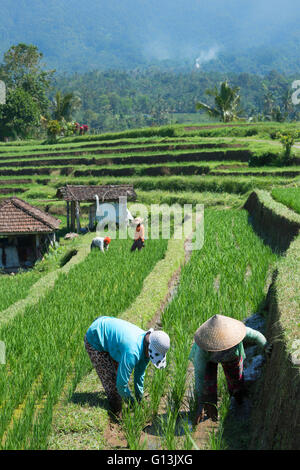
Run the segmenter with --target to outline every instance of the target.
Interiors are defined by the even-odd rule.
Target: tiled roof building
[[[59,228],[60,220],[46,213],[24,201],[16,197],[11,197],[0,202],[0,234],[18,234],[41,233],[51,233]]]
[[[27,268],[33,266],[37,259],[41,258],[48,249],[49,244],[53,244],[55,240],[55,231],[59,228],[60,220],[20,199],[16,197],[12,197],[7,199],[0,201],[0,270],[7,272],[18,271],[19,268]]]

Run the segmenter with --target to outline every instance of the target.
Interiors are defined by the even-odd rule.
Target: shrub
[[[283,158],[283,164],[287,164],[291,163],[292,156],[291,152],[292,150],[292,146],[293,146],[295,142],[295,138],[294,134],[290,133],[278,133],[277,136],[280,141],[282,144],[284,149]]]
[[[61,134],[62,130],[62,126],[60,122],[56,120],[49,120],[47,124],[47,134],[50,142],[52,143],[57,141],[57,137]]]
[[[279,155],[269,152],[264,152],[260,154],[254,153],[249,157],[249,162],[248,162],[250,167],[265,166],[278,164],[279,156]]]

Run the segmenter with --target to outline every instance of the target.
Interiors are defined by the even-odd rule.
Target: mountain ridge
[[[35,44],[44,55],[44,60],[48,66],[53,67],[62,72],[70,72],[119,68],[131,69],[150,66],[200,68],[204,70],[222,70],[230,72],[246,72],[265,73],[273,69],[288,73],[300,72],[300,64],[297,56],[300,46],[299,22],[300,13],[295,0],[264,0],[263,5],[257,0],[249,2],[242,0],[228,0],[225,7],[223,0],[214,0],[213,4],[197,0],[182,1],[154,0],[150,3],[146,0],[85,0],[84,4],[72,0],[48,0],[44,3],[40,0],[1,0],[0,56],[14,44],[21,42]]]

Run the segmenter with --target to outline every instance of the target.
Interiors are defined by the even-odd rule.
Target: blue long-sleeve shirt
[[[145,371],[150,359],[145,356],[144,347],[144,339],[146,332],[135,325],[121,319],[105,316],[103,316],[96,319],[89,328],[86,334],[86,339],[95,350],[108,352],[111,357],[119,364],[117,374],[117,380],[116,385],[119,395],[126,400],[131,400],[132,396],[128,384],[131,373],[134,369],[134,385],[136,398],[139,399],[143,396]]]

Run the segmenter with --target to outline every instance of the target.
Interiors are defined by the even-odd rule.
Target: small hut
[[[0,201],[0,269],[7,271],[11,271],[32,266],[43,254],[47,249],[49,245],[55,243],[55,231],[59,229],[60,220],[16,197],[13,197]]]
[[[126,200],[136,200],[137,196],[132,185],[127,185],[107,185],[97,186],[92,185],[88,186],[80,185],[67,185],[64,187],[58,189],[56,196],[57,197],[66,201],[67,205],[67,224],[68,230],[75,231],[75,225],[76,223],[77,233],[80,233],[80,203],[85,202],[92,203],[89,208],[89,228],[92,229],[94,227],[96,219],[97,205],[105,203],[111,203],[114,207],[118,223],[119,205],[120,198],[126,198]],[[125,209],[127,210],[127,205]]]

